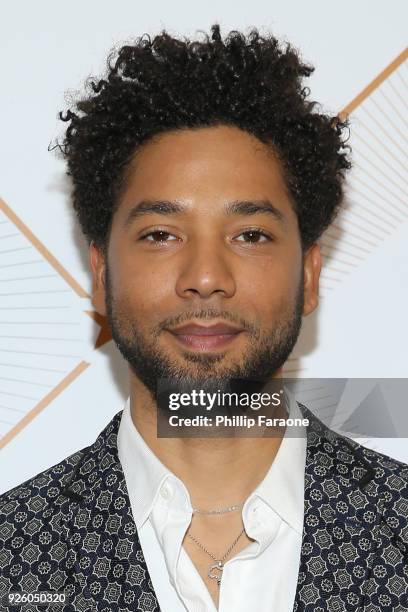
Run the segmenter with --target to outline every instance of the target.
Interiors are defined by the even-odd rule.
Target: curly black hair
[[[232,30],[223,40],[219,25],[212,25],[210,35],[204,35],[202,40],[177,39],[164,31],[153,38],[146,34],[109,56],[107,77],[97,80],[88,80],[86,97],[76,102],[74,109],[60,114],[60,118],[69,123],[60,147],[68,164],[68,172],[73,182],[73,205],[86,238],[103,249],[107,246],[112,219],[125,178],[126,168],[140,146],[159,133],[177,129],[196,128],[224,124],[238,127],[274,148],[280,159],[298,218],[302,247],[306,249],[315,242],[337,214],[342,198],[342,187],[345,171],[350,168],[349,149],[346,143],[347,122],[317,111],[317,103],[308,99],[310,92],[302,83],[302,78],[310,76],[314,68],[302,62],[296,50],[289,44],[281,45],[273,35],[261,36],[256,28],[247,35]]]

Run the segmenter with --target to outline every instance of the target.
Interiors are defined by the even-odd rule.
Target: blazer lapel
[[[132,513],[123,473],[117,453],[117,434],[122,413],[118,413],[101,434],[93,445],[86,450],[70,483],[62,490],[66,500],[63,505],[61,526],[68,549],[66,572],[71,576],[65,589],[71,602],[64,610],[89,612],[102,611],[139,611],[160,612],[159,607],[142,551]]]
[[[364,590],[370,575],[373,552],[378,544],[377,538],[381,516],[379,511],[376,485],[372,481],[375,473],[353,446],[353,442],[349,442],[326,427],[306,407],[299,405],[303,415],[309,419],[305,476],[305,496],[303,536],[297,589],[295,599],[294,610],[298,612],[337,612],[362,610],[364,603]]]

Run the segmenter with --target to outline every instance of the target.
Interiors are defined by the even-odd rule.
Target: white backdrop
[[[299,377],[407,377],[408,245],[408,210],[406,194],[408,62],[400,56],[406,46],[407,2],[403,1],[344,0],[341,4],[324,1],[258,0],[247,2],[224,0],[199,4],[185,0],[141,2],[95,0],[62,2],[43,0],[39,3],[16,0],[3,6],[0,28],[1,62],[0,143],[0,365],[0,491],[4,491],[89,444],[125,401],[127,372],[110,341],[95,349],[99,328],[86,311],[93,311],[89,300],[90,282],[85,244],[73,220],[64,166],[46,147],[63,130],[56,113],[66,107],[65,92],[81,89],[86,76],[104,71],[106,54],[112,48],[146,32],[157,33],[163,26],[172,33],[191,35],[219,21],[224,31],[257,26],[293,43],[317,69],[309,81],[313,96],[332,114],[341,111],[396,59],[400,60],[351,112],[355,166],[348,183],[347,207],[337,222],[321,239],[325,260],[319,311],[305,320],[302,334],[285,371]],[[363,441],[369,446],[408,462],[408,440],[377,438]]]

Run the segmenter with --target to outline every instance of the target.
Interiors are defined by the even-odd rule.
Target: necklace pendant
[[[214,579],[217,581],[218,586],[220,586],[222,575],[223,568],[224,566],[222,562],[221,561],[217,561],[217,562],[213,564],[209,567],[208,576],[209,578]]]

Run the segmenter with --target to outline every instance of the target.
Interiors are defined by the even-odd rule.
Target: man
[[[301,80],[312,72],[288,44],[284,50],[274,37],[232,32],[223,40],[216,25],[202,41],[179,40],[164,33],[152,39],[143,37],[111,58],[107,77],[92,84],[90,93],[62,118],[69,123],[62,147],[74,185],[73,204],[90,247],[94,307],[107,316],[115,343],[130,366],[130,396],[123,412],[116,415],[94,443],[1,497],[1,594],[47,591],[67,596],[63,610],[76,611],[241,611],[408,610],[408,467],[330,431],[304,407],[289,399],[289,415],[308,417],[307,437],[286,435],[247,437],[158,437],[157,387],[165,379],[199,389],[214,381],[278,379],[299,334],[302,318],[317,308],[321,259],[318,238],[334,217],[341,202],[344,173],[350,167],[342,122],[316,111]]]

